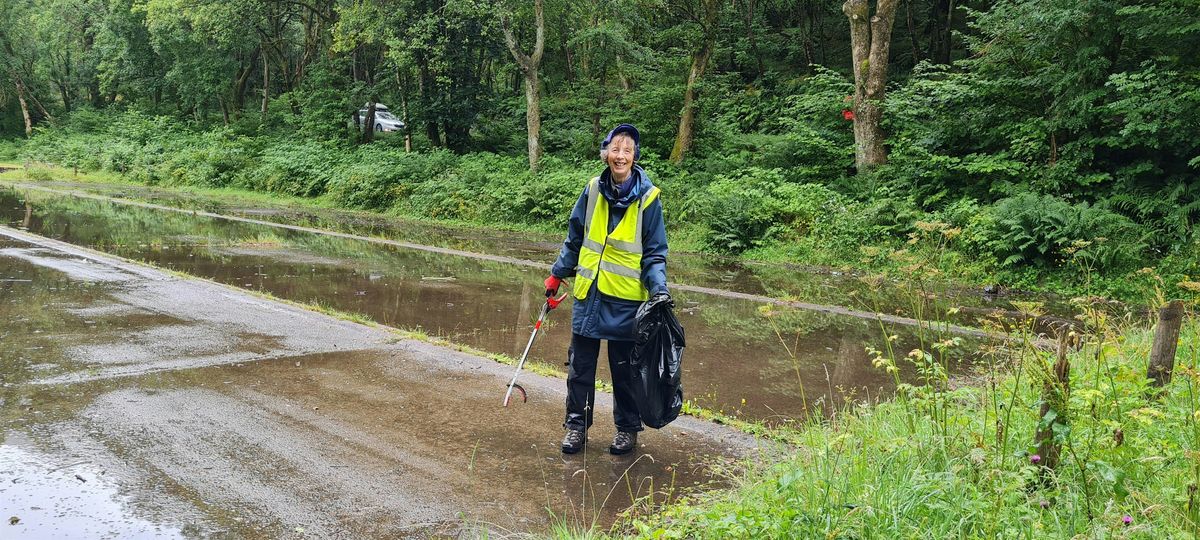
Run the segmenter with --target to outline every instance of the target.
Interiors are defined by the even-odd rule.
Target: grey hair
[[[615,141],[619,138],[623,137],[628,139],[632,142],[634,142],[635,148],[635,153],[637,145],[632,136],[624,132],[615,134],[610,141],[610,144]],[[599,152],[600,158],[603,162],[607,163],[608,145],[602,145]]]

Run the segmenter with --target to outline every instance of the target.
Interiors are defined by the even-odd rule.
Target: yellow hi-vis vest
[[[607,295],[634,301],[647,301],[650,294],[641,281],[642,237],[641,214],[659,196],[660,188],[654,187],[627,208],[623,217],[611,234],[608,233],[609,213],[609,202],[600,192],[599,176],[589,182],[584,236],[576,269],[576,281],[573,287],[574,295],[577,300],[585,299],[593,282],[597,282],[598,290]]]

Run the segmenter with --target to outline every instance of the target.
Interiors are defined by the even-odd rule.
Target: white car
[[[403,131],[405,126],[404,122],[392,114],[386,105],[376,103],[373,129],[377,132],[392,132]],[[357,118],[352,117],[348,123],[351,127],[357,126],[361,126],[366,119],[368,106],[364,105],[361,109],[356,112]]]

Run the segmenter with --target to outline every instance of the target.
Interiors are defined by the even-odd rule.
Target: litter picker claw
[[[557,307],[566,297],[568,293],[564,292],[563,294],[557,297],[552,296],[548,297],[542,307],[538,318],[534,325],[534,329],[516,367],[516,371],[507,387],[507,390],[503,400],[503,406],[507,407],[514,389],[516,389],[521,395],[523,402],[527,402],[527,395],[525,390],[516,382],[531,349],[531,347],[549,312]]]

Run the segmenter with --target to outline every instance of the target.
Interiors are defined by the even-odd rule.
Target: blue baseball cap
[[[623,123],[613,128],[607,135],[601,144],[600,150],[602,155],[616,135],[625,134],[631,137],[635,146],[635,161],[640,159],[640,134],[636,127],[631,124]]]

